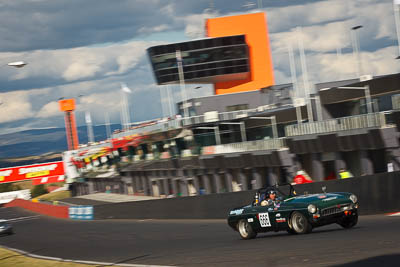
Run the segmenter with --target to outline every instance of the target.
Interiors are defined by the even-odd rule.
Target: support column
[[[200,194],[200,187],[199,176],[194,174],[193,175],[193,183],[198,195]]]
[[[227,171],[225,174],[225,183],[227,188],[227,192],[233,192],[233,183],[232,185],[233,178],[233,174],[232,176],[231,172]]]
[[[88,194],[92,194],[96,192],[95,191],[94,181],[89,181],[87,182],[88,186]]]
[[[268,182],[267,186],[271,186],[277,184],[278,182],[278,176],[276,172],[276,167],[268,167],[267,171],[268,175]]]
[[[387,163],[388,167],[387,171],[399,171],[400,169],[400,149],[396,148],[392,149],[387,149],[386,156],[387,154]]]
[[[216,191],[216,193],[221,193],[222,186],[221,183],[221,178],[219,174],[218,173],[214,173],[212,174],[213,180],[213,181]]]
[[[345,160],[344,161],[343,157],[339,151],[338,153],[336,153],[335,165],[335,169],[336,173],[335,174],[338,179],[340,179],[340,175],[339,174],[341,168],[345,169],[347,168]]]
[[[133,172],[130,173],[132,186],[133,192],[133,194],[138,193],[137,179],[137,177],[135,177]]]
[[[253,168],[252,171],[253,179],[255,179],[255,187],[257,187],[253,189],[258,189],[263,187],[263,181],[262,183],[263,176],[262,178],[261,170],[258,168]]]
[[[162,186],[162,183],[160,179],[157,179],[156,181],[156,185],[158,189],[158,196],[161,196],[163,194],[163,190],[161,190]]]
[[[362,151],[359,151],[360,164],[361,170],[361,176],[368,175],[372,175],[374,172],[373,164],[371,159],[370,159],[368,155],[368,151],[364,150],[360,150]]]
[[[173,179],[171,180],[172,184],[173,194],[175,197],[178,197],[179,190],[178,187],[178,179]]]
[[[311,155],[311,161],[312,171],[311,178],[315,181],[323,181],[324,179],[324,170],[322,162],[320,153],[314,153],[312,154]]]
[[[249,190],[247,181],[247,177],[245,173],[244,173],[242,169],[238,170],[238,175],[242,190],[244,191]]]
[[[239,174],[239,170],[237,169],[230,169],[229,172],[231,176],[232,180],[232,192],[242,191],[243,190],[242,187],[240,180]]]
[[[202,180],[203,178],[203,182],[206,195],[207,194],[211,194],[212,192],[209,176],[209,174],[203,174],[201,177]]]
[[[168,179],[166,176],[164,180],[163,178],[162,184],[163,182],[163,187],[165,195],[165,197],[168,197],[170,195],[169,188]]]
[[[179,180],[179,184],[180,188],[181,196],[189,196],[187,181],[185,178],[183,178]]]
[[[147,196],[151,195],[151,194],[147,178],[144,172],[141,177],[141,179],[143,187],[143,194]]]

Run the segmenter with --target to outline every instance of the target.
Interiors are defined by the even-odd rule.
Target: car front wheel
[[[292,213],[290,222],[292,227],[291,229],[297,234],[305,234],[311,232],[312,228],[311,224],[309,223],[307,219],[302,213],[298,212],[294,212]]]
[[[253,230],[251,226],[247,221],[243,219],[238,222],[238,231],[242,239],[252,239],[256,237],[257,233]]]
[[[358,214],[357,214],[353,216],[346,217],[341,221],[338,224],[344,228],[347,229],[354,227],[357,224],[358,220]]]

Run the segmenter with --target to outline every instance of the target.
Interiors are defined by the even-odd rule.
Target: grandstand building
[[[339,178],[339,170],[344,167],[356,177],[400,170],[400,74],[393,74],[376,77],[366,76],[356,79],[321,83],[315,85],[316,93],[307,95],[300,101],[294,97],[296,93],[292,84],[275,85],[264,13],[256,13],[237,16],[211,19],[207,21],[208,39],[152,47],[147,50],[157,84],[182,83],[182,76],[185,83],[210,83],[214,85],[215,95],[191,99],[177,104],[181,117],[173,120],[149,122],[130,130],[114,134],[112,142],[96,147],[80,149],[75,160],[85,163],[78,165],[86,182],[75,183],[77,194],[109,191],[123,193],[159,196],[184,196],[228,192],[255,189],[279,182],[291,182],[297,170],[305,170],[315,182]],[[190,110],[186,117],[184,107]],[[119,172],[109,171],[111,166]]]

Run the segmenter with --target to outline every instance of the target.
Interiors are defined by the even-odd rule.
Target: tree
[[[5,184],[0,184],[0,193],[14,191],[20,190],[20,187],[15,185],[14,183],[3,183]]]
[[[47,189],[45,188],[43,184],[38,185],[34,186],[34,187],[31,191],[31,196],[32,198],[36,198],[37,197],[48,193]]]

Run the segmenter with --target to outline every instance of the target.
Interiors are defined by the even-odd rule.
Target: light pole
[[[362,74],[362,68],[360,54],[359,49],[359,42],[358,37],[357,30],[363,27],[362,25],[358,25],[351,28],[352,46],[353,44],[353,53],[356,59],[357,67],[357,77],[359,78]]]
[[[183,103],[184,118],[189,116],[188,111],[187,97],[183,69],[182,55],[180,50],[176,50],[176,56],[178,68],[179,79],[181,92]]]
[[[274,114],[273,116],[261,117],[250,117],[250,119],[266,119],[271,120],[273,134],[273,138],[275,139],[278,138],[278,133],[277,128],[276,117]]]
[[[133,92],[127,86],[125,83],[121,83],[121,100],[122,104],[121,109],[121,120],[123,125],[122,126],[124,130],[128,130],[129,129],[130,121],[130,117],[129,106],[127,97],[126,93],[129,94]]]
[[[94,143],[94,134],[92,122],[91,115],[89,110],[83,109],[84,117],[84,119],[87,129],[88,143]],[[81,98],[85,96],[83,94],[79,94],[77,98],[79,100],[79,104],[83,104],[81,102]]]
[[[294,57],[293,50],[292,46],[288,43],[287,47],[288,49],[290,67],[292,83],[293,87],[294,94],[292,98],[293,103],[296,109],[296,115],[298,124],[302,123],[301,106],[298,102],[304,102],[304,101],[300,99],[300,94],[298,86],[296,70]]]
[[[397,59],[400,59],[400,24],[399,9],[400,1],[398,0],[394,0],[393,4],[394,6],[394,13],[396,29],[397,39],[399,52],[399,56],[395,58]]]
[[[306,60],[304,46],[302,35],[302,29],[301,27],[297,27],[298,49],[299,47],[301,66],[302,70],[303,84],[307,107],[307,114],[309,122],[313,122],[313,112],[310,99],[310,95],[311,93],[309,80]]]
[[[171,103],[171,96],[170,87],[171,86],[167,85],[167,92],[169,107],[169,113],[171,118],[172,118],[174,114],[173,113],[173,107]]]

